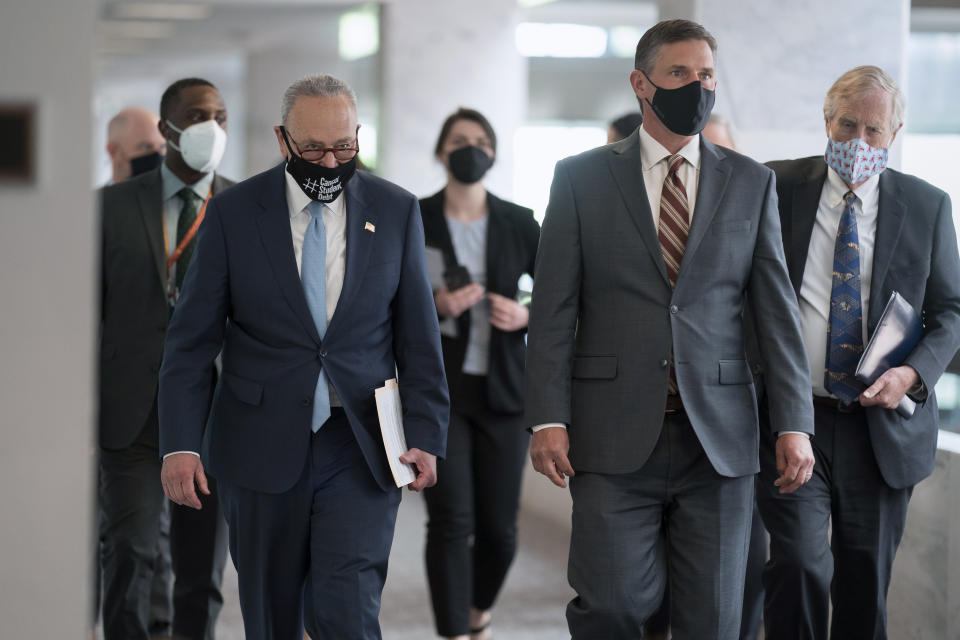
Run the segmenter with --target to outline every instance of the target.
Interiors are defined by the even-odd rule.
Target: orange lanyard
[[[207,205],[212,195],[212,186],[195,220],[172,254],[167,259],[166,265],[167,271],[167,278],[170,279],[170,269],[177,261],[181,256],[183,252],[195,236],[204,217]],[[165,246],[167,246],[166,231],[166,226],[164,224]]]

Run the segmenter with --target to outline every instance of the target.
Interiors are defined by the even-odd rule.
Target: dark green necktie
[[[179,247],[196,220],[199,210],[199,198],[192,188],[186,186],[177,193],[184,202],[177,223],[177,234],[176,247]],[[183,281],[196,244],[196,236],[194,236],[181,254],[176,263],[176,269],[175,284],[178,291],[182,288]]]

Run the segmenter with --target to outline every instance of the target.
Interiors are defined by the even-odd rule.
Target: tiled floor
[[[568,541],[567,534],[531,514],[522,513],[519,526],[520,551],[495,609],[494,635],[499,640],[557,640],[568,637],[563,609],[573,593],[566,582],[565,573]],[[425,512],[421,496],[405,490],[399,514],[387,582],[384,593],[381,620],[384,640],[423,640],[436,637],[433,627],[422,557],[424,534]],[[240,640],[244,638],[239,607],[236,597],[236,574],[229,564],[224,580],[225,604],[220,617],[217,640]]]

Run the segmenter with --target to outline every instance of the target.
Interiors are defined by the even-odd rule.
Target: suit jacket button
[[[327,356],[327,352],[325,350],[321,350],[319,353],[320,357],[325,357]]]
[[[311,406],[313,402],[313,399],[308,397],[309,398],[304,398],[302,402],[302,406],[307,407]]]
[[[660,362],[660,364],[661,368],[665,368],[667,367],[669,363],[668,360],[664,359],[663,358]]]
[[[676,305],[671,305],[669,309],[671,314],[677,314],[679,310],[678,306]]]

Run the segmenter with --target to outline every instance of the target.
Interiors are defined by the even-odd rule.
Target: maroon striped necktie
[[[689,231],[689,222],[688,201],[686,191],[677,173],[685,159],[679,154],[675,154],[669,158],[669,170],[663,185],[660,204],[660,211],[658,236],[671,286],[675,286]],[[675,368],[671,362],[668,386],[668,393],[675,395],[678,391]]]
[[[675,154],[669,158],[669,170],[662,188],[658,234],[667,272],[671,285],[675,286],[689,231],[689,220],[688,201],[686,191],[677,173],[685,159],[679,154]]]

